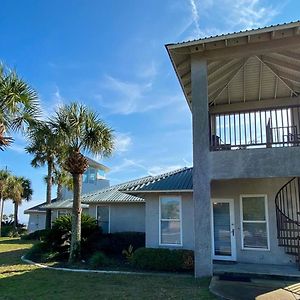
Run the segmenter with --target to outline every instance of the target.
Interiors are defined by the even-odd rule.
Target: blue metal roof
[[[136,192],[146,192],[169,191],[192,191],[193,188],[192,179],[193,168],[184,168],[177,170],[153,177],[149,180],[145,182],[136,184],[137,185],[132,185],[122,190],[125,192],[135,193]]]

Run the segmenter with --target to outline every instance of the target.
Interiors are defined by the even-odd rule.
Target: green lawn
[[[196,280],[190,276],[170,275],[171,276],[146,275],[115,275],[75,273],[59,271],[46,270],[24,264],[20,261],[20,257],[31,247],[31,243],[16,239],[0,238],[0,299],[64,299],[91,299],[95,298],[108,299],[206,299],[204,300],[215,299],[208,291],[209,279],[201,280]]]

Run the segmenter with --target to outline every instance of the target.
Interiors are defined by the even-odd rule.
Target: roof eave
[[[179,73],[176,67],[176,65],[170,52],[169,46],[172,44],[166,44],[165,47],[167,51],[168,55],[170,59],[174,70],[176,74],[176,76],[180,84],[181,88],[186,100],[189,107],[190,111],[192,111],[192,107],[184,88],[183,84],[179,75]]]
[[[196,39],[198,40],[189,41],[178,43],[174,43],[166,44],[166,48],[167,46],[169,50],[181,48],[204,44],[212,42],[216,42],[223,41],[230,39],[232,39],[260,34],[276,31],[288,29],[300,26],[300,22],[298,19],[298,21],[287,23],[275,25],[267,26],[267,27],[249,30],[219,35],[206,38]]]

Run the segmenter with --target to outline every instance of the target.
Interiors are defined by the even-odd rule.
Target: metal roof
[[[128,187],[125,191],[130,193],[141,192],[151,192],[182,191],[192,191],[193,187],[192,180],[192,176],[193,168],[183,168],[178,170],[177,170],[156,176],[152,178],[147,182],[146,182]]]
[[[127,194],[122,192],[118,190],[107,190],[102,192],[93,194],[85,195],[82,196],[82,203],[108,203],[106,202],[113,203],[140,203],[144,202],[144,199],[136,196]]]
[[[37,205],[30,208],[26,210],[24,210],[25,215],[26,214],[33,213],[46,213],[46,209],[43,206],[47,204],[48,203],[44,202],[42,203]],[[53,198],[51,202],[54,203],[56,202],[56,197],[54,200]]]
[[[28,209],[24,210],[24,214],[35,213],[46,213],[46,210],[43,208],[41,207],[47,203],[45,202],[44,202],[40,204],[32,207]]]
[[[212,41],[214,42],[219,40],[238,37],[242,35],[251,35],[280,29],[284,29],[288,28],[293,27],[296,25],[300,26],[300,20],[296,20],[296,21],[281,23],[274,25],[270,25],[268,26],[251,29],[238,31],[239,32],[233,32],[225,34],[216,35],[212,36],[204,37],[197,39],[179,42],[177,43],[170,43],[165,45],[168,46],[173,46],[180,45],[178,46],[184,45],[188,45],[197,43],[202,42],[204,43]]]
[[[280,99],[287,101],[300,95],[300,21],[238,32],[174,44],[165,45],[187,101],[190,107],[192,102],[191,61],[192,54],[197,54],[198,57],[203,57],[207,62],[208,99],[210,107],[222,105],[255,101]]]
[[[73,203],[72,199],[68,199],[66,200],[56,201],[50,204],[44,204],[40,206],[44,209],[72,209],[73,205]],[[82,204],[81,207],[84,208],[88,208],[90,207],[86,204]]]
[[[142,198],[132,194],[143,192],[148,192],[183,191],[192,191],[192,168],[186,167],[155,176],[148,176],[133,180],[96,191],[92,193],[83,194],[81,198],[83,208],[87,208],[89,203],[142,203],[146,201]],[[43,203],[39,205],[27,210],[26,213],[35,212],[34,209],[38,208],[40,212],[45,212],[46,209],[72,209],[72,199],[67,199],[62,201],[54,201],[50,204]]]

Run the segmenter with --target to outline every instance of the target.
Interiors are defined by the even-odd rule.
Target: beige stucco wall
[[[110,233],[117,232],[145,232],[145,203],[109,203],[102,205],[110,207]],[[89,214],[96,218],[96,210],[97,204],[92,204],[92,202],[89,206]]]
[[[283,247],[278,247],[276,222],[275,203],[275,196],[277,192],[290,178],[271,178],[269,179],[248,179],[226,180],[213,181],[211,184],[212,193],[210,198],[221,199],[234,199],[235,227],[237,257],[237,261],[242,262],[272,264],[287,264],[295,262],[295,257],[285,254]],[[268,201],[268,214],[269,226],[270,250],[242,250],[241,243],[240,194],[266,194]],[[159,247],[159,194],[146,194],[142,196],[146,199],[146,247]],[[194,219],[192,193],[182,193],[182,239],[183,245],[175,248],[194,249],[193,222]],[[209,239],[212,237],[208,236],[205,238]]]
[[[146,201],[146,247],[154,247],[152,248],[165,247],[159,245],[159,198],[160,194],[149,193],[143,195]],[[181,196],[182,200],[182,246],[172,246],[168,248],[173,248],[194,249],[194,236],[193,232],[194,228],[193,223],[193,208],[192,193],[184,193],[180,194],[176,193],[168,193],[167,195],[172,195]]]
[[[212,198],[227,198],[234,199],[235,225],[237,252],[237,261],[244,262],[271,264],[287,264],[295,262],[295,258],[286,254],[285,253],[283,248],[278,246],[276,221],[275,198],[277,192],[290,178],[270,178],[268,179],[250,179],[226,180],[216,181],[212,182]],[[267,194],[269,229],[270,250],[242,250],[241,241],[241,229],[240,206],[240,194]]]

